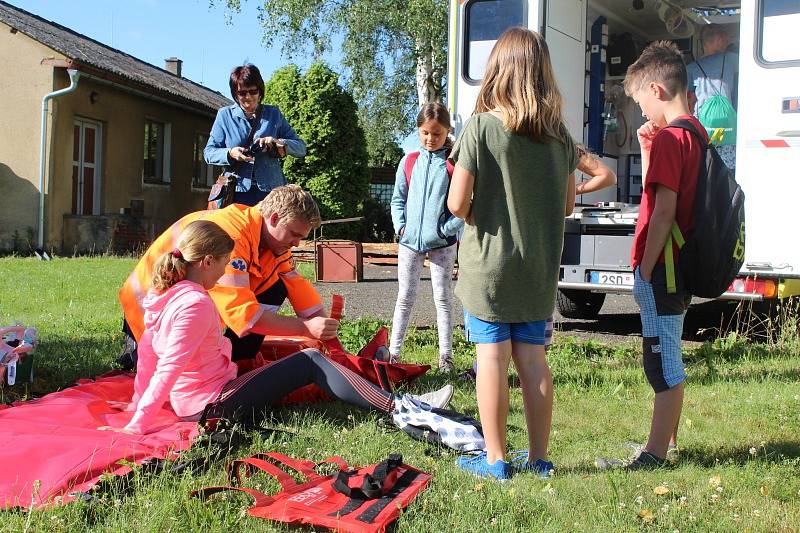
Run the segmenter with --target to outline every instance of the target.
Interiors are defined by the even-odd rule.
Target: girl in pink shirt
[[[135,412],[131,420],[123,429],[106,426],[99,428],[133,434],[142,434],[157,430],[152,424],[160,408],[168,401],[177,415],[185,420],[199,420],[202,416],[235,420],[260,418],[267,407],[277,404],[286,394],[313,382],[333,397],[366,409],[389,413],[394,411],[395,396],[314,350],[304,350],[237,377],[237,367],[231,360],[231,343],[222,333],[222,325],[216,307],[207,292],[224,272],[234,245],[233,241],[215,222],[199,220],[188,225],[181,234],[176,249],[161,256],[155,264],[152,287],[143,301],[145,328],[139,347],[138,366],[132,401],[128,403],[111,402],[114,407]]]

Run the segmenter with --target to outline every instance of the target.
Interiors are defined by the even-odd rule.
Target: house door
[[[73,129],[72,193],[72,214],[86,215],[101,214],[100,187],[100,169],[101,141],[102,131],[100,123],[84,119],[75,119]]]

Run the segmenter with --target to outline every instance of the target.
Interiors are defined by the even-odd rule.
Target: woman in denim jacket
[[[251,64],[235,67],[230,76],[230,90],[236,104],[220,109],[213,124],[208,142],[204,150],[206,163],[225,167],[225,175],[237,175],[237,184],[234,202],[252,206],[259,202],[274,188],[287,183],[282,171],[282,158],[288,155],[300,157],[306,156],[306,143],[299,138],[277,107],[260,104],[264,97],[264,82],[257,67]],[[255,122],[255,130],[252,144],[257,146],[256,153],[250,153],[249,146],[245,146],[250,130]]]
[[[451,280],[456,254],[457,235],[463,227],[464,221],[453,216],[446,207],[449,179],[447,164],[448,136],[451,128],[450,117],[446,108],[440,103],[428,103],[423,106],[417,118],[422,149],[418,152],[410,172],[410,177],[406,177],[406,165],[410,155],[406,155],[398,166],[394,191],[391,203],[391,211],[395,232],[399,235],[398,258],[398,272],[399,290],[392,325],[392,336],[389,350],[393,361],[399,359],[412,308],[415,301],[422,268],[427,254],[430,266],[439,340],[439,370],[452,371],[452,295]]]

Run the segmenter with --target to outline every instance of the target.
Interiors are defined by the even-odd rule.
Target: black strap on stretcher
[[[350,487],[348,483],[350,477],[357,474],[357,470],[339,471],[332,487],[338,492],[349,496],[349,500],[338,510],[328,516],[345,516],[363,507],[368,501],[376,500],[355,518],[360,521],[366,523],[372,523],[380,512],[385,508],[410,485],[418,477],[419,472],[412,470],[408,470],[390,487],[386,487],[386,480],[390,473],[403,463],[401,454],[391,454],[388,458],[377,465],[372,474],[365,474],[360,487]]]

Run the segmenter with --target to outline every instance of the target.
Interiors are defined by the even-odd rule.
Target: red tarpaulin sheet
[[[146,435],[132,435],[96,429],[101,426],[124,427],[134,413],[117,411],[108,406],[107,401],[130,402],[133,392],[133,373],[108,373],[96,380],[81,380],[75,387],[51,394],[36,400],[18,403],[13,407],[0,410],[0,449],[4,449],[3,466],[0,470],[0,509],[40,507],[75,500],[73,493],[86,491],[95,484],[103,473],[121,475],[130,471],[127,462],[139,464],[147,459],[174,458],[178,452],[188,449],[199,432],[196,422],[181,422],[169,407],[163,408],[152,426],[160,429]],[[409,383],[430,369],[430,365],[394,364],[374,360],[378,348],[387,346],[388,337],[387,328],[381,328],[357,356],[347,353],[337,338],[326,342],[304,338],[267,337],[262,348],[263,357],[239,363],[241,372],[263,365],[304,348],[316,348],[334,360],[378,385],[395,386]],[[325,399],[325,393],[315,385],[308,385],[288,395],[284,400],[284,404],[303,403]],[[343,306],[343,298],[335,296],[331,316],[340,318]]]
[[[0,449],[4,449],[0,471],[0,508],[7,509],[15,507],[42,507],[75,499],[71,494],[88,490],[104,472],[121,476],[131,470],[121,462],[140,463],[149,458],[166,458],[190,447],[193,438],[199,434],[196,422],[181,422],[170,408],[163,408],[154,425],[159,430],[146,435],[128,435],[111,431],[99,431],[98,427],[108,425],[122,428],[133,415],[115,410],[106,405],[107,400],[130,401],[133,393],[133,374],[120,374],[102,376],[96,380],[81,380],[77,386],[34,400],[18,403],[13,407],[0,410]]]

